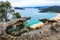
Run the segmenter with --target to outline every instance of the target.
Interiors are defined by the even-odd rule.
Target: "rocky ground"
[[[0,28],[0,40],[60,40],[60,24],[59,23],[53,26],[49,25],[47,25],[41,28],[31,31],[21,34],[21,36],[12,36],[5,33],[6,32],[2,30],[3,28],[4,27]]]

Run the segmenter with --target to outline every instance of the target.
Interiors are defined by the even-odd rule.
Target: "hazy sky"
[[[10,1],[12,6],[24,7],[29,6],[51,6],[55,5],[56,7],[56,5],[60,6],[60,0],[7,0],[9,1]],[[4,1],[6,1],[6,0],[2,0]],[[0,0],[0,1],[1,1],[1,0]]]

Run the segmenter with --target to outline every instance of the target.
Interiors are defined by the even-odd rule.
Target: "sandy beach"
[[[51,19],[58,20],[56,21],[60,20],[60,13],[57,13],[57,16]]]
[[[44,25],[41,21],[41,23],[35,24],[29,27],[32,27],[34,29],[39,27],[43,27]],[[57,13],[57,16],[53,18],[50,18],[56,20],[60,20],[60,13]]]
[[[31,26],[29,26],[33,28],[33,29],[44,26],[45,25],[41,22],[42,23],[35,24]]]

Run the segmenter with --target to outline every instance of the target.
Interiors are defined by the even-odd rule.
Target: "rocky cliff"
[[[54,26],[50,25],[45,25],[44,27],[34,30],[27,32],[26,32],[22,34],[20,35],[22,36],[12,36],[5,33],[5,31],[0,30],[0,40],[60,40],[60,22],[56,23]],[[2,26],[0,29],[3,28],[4,29]]]

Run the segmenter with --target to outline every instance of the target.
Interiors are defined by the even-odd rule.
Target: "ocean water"
[[[43,13],[38,11],[40,10],[33,8],[27,8],[24,10],[16,9],[15,11],[20,13],[22,17],[26,17],[24,16],[29,17],[31,17],[31,19],[27,21],[30,26],[41,22],[41,21],[38,20],[41,19],[46,18],[50,19],[56,16],[57,14],[53,12],[49,12]]]

